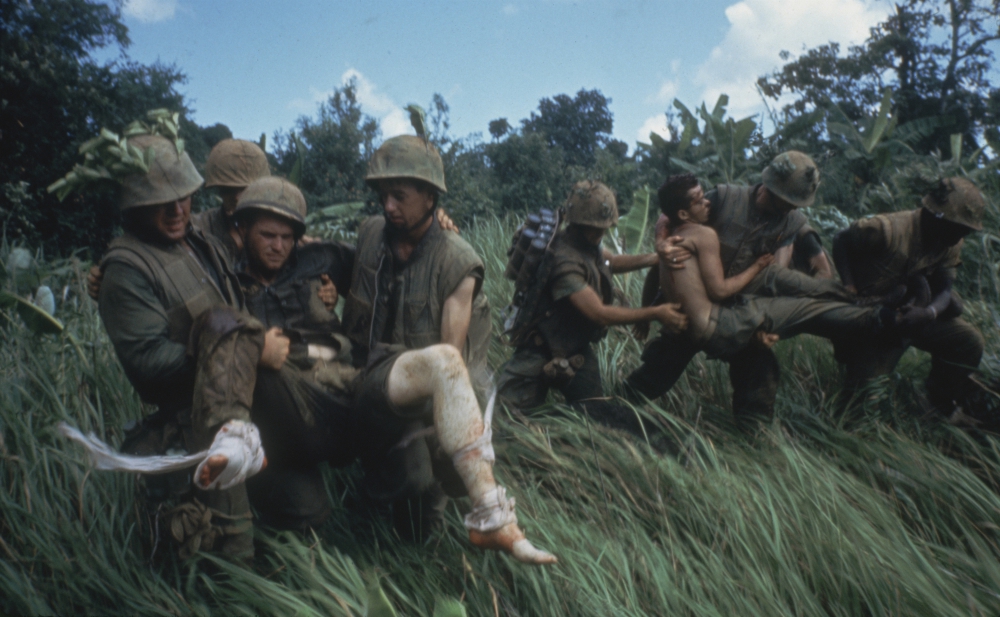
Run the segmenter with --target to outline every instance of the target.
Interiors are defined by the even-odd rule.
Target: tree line
[[[897,4],[862,44],[843,50],[835,41],[798,54],[782,52],[783,67],[757,81],[768,110],[766,117],[732,118],[727,115],[727,97],[691,108],[676,100],[667,111],[670,139],[653,134],[630,153],[627,144],[613,137],[612,101],[597,89],[543,98],[526,119],[493,119],[484,133],[460,137],[450,133],[448,102],[436,93],[426,107],[430,136],[442,153],[449,190],[442,203],[461,224],[481,215],[558,206],[572,182],[589,177],[611,186],[626,210],[637,190],[661,183],[666,174],[693,170],[707,187],[723,182],[753,183],[775,153],[792,147],[814,154],[824,174],[817,207],[810,214],[816,227],[833,226],[869,212],[905,208],[931,177],[960,170],[974,175],[988,194],[1000,194],[995,171],[1000,149],[1000,91],[990,80],[994,59],[991,45],[1000,38],[1000,6],[987,0],[910,0]],[[129,35],[119,8],[90,0],[0,0],[0,93],[0,218],[6,238],[57,255],[85,248],[96,259],[117,231],[120,222],[113,186],[59,202],[44,189],[73,165],[78,147],[104,126],[117,130],[150,109],[166,107],[181,112],[181,130],[193,161],[201,167],[214,143],[233,135],[225,125],[199,126],[190,119],[193,109],[178,89],[187,79],[180,67],[159,63],[144,65],[128,58]],[[367,160],[382,138],[377,120],[365,114],[357,100],[357,84],[350,82],[335,90],[313,116],[302,115],[292,128],[272,133],[269,155],[274,171],[293,179],[305,193],[312,211],[343,218],[375,209],[363,180]],[[119,50],[119,58],[102,63],[94,58],[96,50]],[[365,206],[343,210],[331,206],[368,201]],[[200,207],[207,207],[214,197],[202,191]]]

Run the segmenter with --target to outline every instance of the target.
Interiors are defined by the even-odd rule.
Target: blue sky
[[[543,97],[597,87],[612,100],[616,136],[632,145],[666,123],[663,114],[675,96],[690,105],[715,100],[721,91],[730,94],[732,112],[739,117],[763,111],[753,84],[757,76],[779,66],[782,48],[794,52],[829,41],[860,42],[891,7],[886,0],[703,0],[696,2],[665,1],[539,0],[440,2],[196,0],[125,0],[124,13],[132,41],[128,54],[139,61],[174,63],[190,77],[183,89],[196,111],[194,120],[203,125],[224,122],[237,137],[256,139],[260,133],[292,128],[297,116],[315,114],[319,102],[348,78],[357,78],[364,110],[380,120],[385,138],[411,129],[402,108],[412,102],[426,106],[435,92],[442,93],[451,108],[451,133],[458,137],[479,131],[488,138],[487,123],[504,116],[513,124],[529,114]]]

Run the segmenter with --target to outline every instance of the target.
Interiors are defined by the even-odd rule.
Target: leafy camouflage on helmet
[[[982,231],[982,221],[986,204],[985,200],[981,192],[974,183],[964,178],[957,177],[943,179],[938,187],[923,198],[922,203],[923,207],[944,219],[967,227],[976,231]]]
[[[234,214],[237,218],[252,210],[262,210],[279,216],[291,223],[297,236],[304,234],[306,228],[305,219],[307,208],[304,196],[296,186],[287,180],[273,176],[265,176],[254,181],[241,193]]]
[[[206,187],[216,187],[214,186],[241,188],[248,186],[256,179],[270,175],[269,165],[265,154],[256,143],[238,139],[225,139],[214,146],[209,155],[206,165]]]
[[[619,216],[615,197],[612,191],[603,183],[586,180],[576,183],[571,190],[565,205],[567,222],[571,223],[606,229],[617,224]]]
[[[370,160],[365,181],[374,188],[374,183],[381,180],[396,179],[417,179],[429,183],[443,193],[447,191],[444,177],[443,162],[436,148],[429,142],[423,138],[411,135],[402,135],[387,140],[379,147]]]
[[[203,183],[203,179],[195,168],[187,152],[179,149],[176,144],[163,136],[146,134],[128,138],[128,145],[140,151],[151,150],[153,155],[147,173],[136,173],[122,178],[121,205],[122,210],[138,207],[167,203],[186,198],[196,191]]]
[[[807,155],[799,151],[791,150],[778,155],[769,166],[764,169],[762,176],[763,183],[767,189],[785,201],[799,208],[811,206],[815,199],[816,192],[820,182],[818,168],[812,159]]]

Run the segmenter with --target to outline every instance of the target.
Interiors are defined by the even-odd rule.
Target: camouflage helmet
[[[269,176],[270,172],[266,155],[257,144],[249,141],[236,139],[225,139],[213,147],[206,163],[206,187],[231,187],[242,188],[247,186],[260,177]]]
[[[186,198],[196,191],[203,183],[203,179],[197,171],[187,153],[183,151],[179,154],[174,143],[163,136],[146,134],[129,138],[128,143],[143,151],[152,147],[154,157],[148,172],[130,175],[122,179],[121,201],[120,205],[122,210],[138,207],[168,203]]]
[[[982,194],[975,184],[965,178],[957,177],[943,179],[938,188],[923,198],[922,206],[940,218],[965,226],[975,231],[982,231],[982,220],[986,204]]]
[[[401,135],[385,141],[376,151],[369,162],[368,171],[365,180],[373,189],[377,181],[391,179],[417,179],[428,183],[443,193],[447,192],[444,176],[443,163],[439,153],[433,145],[423,138],[411,135]]]
[[[278,216],[290,222],[297,236],[303,235],[306,228],[305,219],[307,208],[304,196],[296,186],[287,180],[274,176],[266,176],[253,181],[240,195],[234,214],[238,219],[253,210],[264,211]]]
[[[764,170],[762,174],[763,183],[767,189],[785,201],[798,208],[811,206],[814,201],[819,182],[819,171],[815,163],[807,154],[794,150],[790,150],[778,155]]]
[[[576,182],[570,192],[565,205],[567,221],[572,224],[577,224],[606,229],[617,224],[619,216],[614,193],[603,183],[588,180]]]

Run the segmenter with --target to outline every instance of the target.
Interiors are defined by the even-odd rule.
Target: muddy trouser
[[[626,380],[626,396],[636,398],[640,395],[652,398],[662,395],[676,382],[687,363],[701,349],[711,356],[725,359],[730,365],[730,379],[734,389],[733,410],[738,417],[768,417],[772,415],[778,384],[778,365],[772,351],[749,343],[758,329],[786,338],[804,333],[833,338],[875,334],[878,327],[877,309],[860,307],[840,302],[807,298],[748,298],[739,296],[727,307],[714,307],[712,314],[714,329],[706,340],[694,341],[686,337],[664,335],[652,342],[643,355],[643,365]]]
[[[433,409],[430,400],[408,407],[398,407],[388,400],[388,378],[396,360],[407,349],[398,345],[378,345],[370,353],[367,368],[354,382],[353,431],[365,477],[363,486],[365,497],[378,507],[390,509],[395,530],[406,539],[421,540],[441,525],[448,498],[466,495],[465,485],[455,470],[450,457],[443,453],[434,436],[419,433],[433,425]]]
[[[228,307],[220,307],[206,311],[196,319],[191,332],[189,351],[196,359],[196,369],[193,401],[190,413],[179,418],[185,448],[191,452],[206,449],[211,443],[219,427],[231,419],[249,421],[253,392],[257,377],[257,367],[264,344],[264,328],[257,320]],[[225,490],[208,490],[192,489],[192,499],[174,510],[171,525],[174,536],[181,544],[180,555],[187,556],[198,550],[213,550],[231,558],[248,558],[253,556],[252,516],[245,483]]]
[[[290,361],[279,371],[264,369],[259,370],[254,396],[251,418],[260,430],[263,446],[268,459],[267,468],[247,481],[250,502],[261,516],[262,522],[275,528],[302,530],[319,526],[331,514],[331,505],[320,467],[323,461],[335,466],[348,465],[355,459],[355,449],[350,438],[350,396],[316,382],[308,367],[300,367]]]
[[[497,392],[498,399],[521,410],[527,410],[541,405],[545,402],[549,388],[556,388],[564,395],[566,402],[571,404],[604,396],[598,360],[591,346],[587,345],[578,355],[583,359],[576,362],[582,366],[573,369],[574,375],[564,383],[553,383],[551,378],[544,373],[543,367],[553,359],[545,348],[527,345],[516,349],[513,355],[505,364],[498,379]]]
[[[984,340],[982,334],[973,326],[961,318],[937,319],[920,327],[906,339],[836,341],[835,346],[838,359],[846,364],[846,382],[848,387],[856,389],[872,378],[891,372],[909,346],[931,353],[931,369],[926,382],[929,395],[934,403],[947,409],[966,392],[970,385],[968,377],[978,366],[984,350]]]
[[[644,398],[654,399],[663,395],[671,389],[701,347],[684,335],[675,335],[662,329],[660,334],[647,345],[641,357],[642,364],[630,374],[621,387],[622,395],[637,403]],[[733,389],[733,410],[736,415],[770,415],[773,411],[781,369],[774,354],[770,349],[750,346],[728,357],[730,379]],[[773,265],[766,268],[744,288],[744,293],[767,297],[796,297],[835,300],[849,300],[849,295],[838,282],[828,279],[820,279],[780,266]]]

